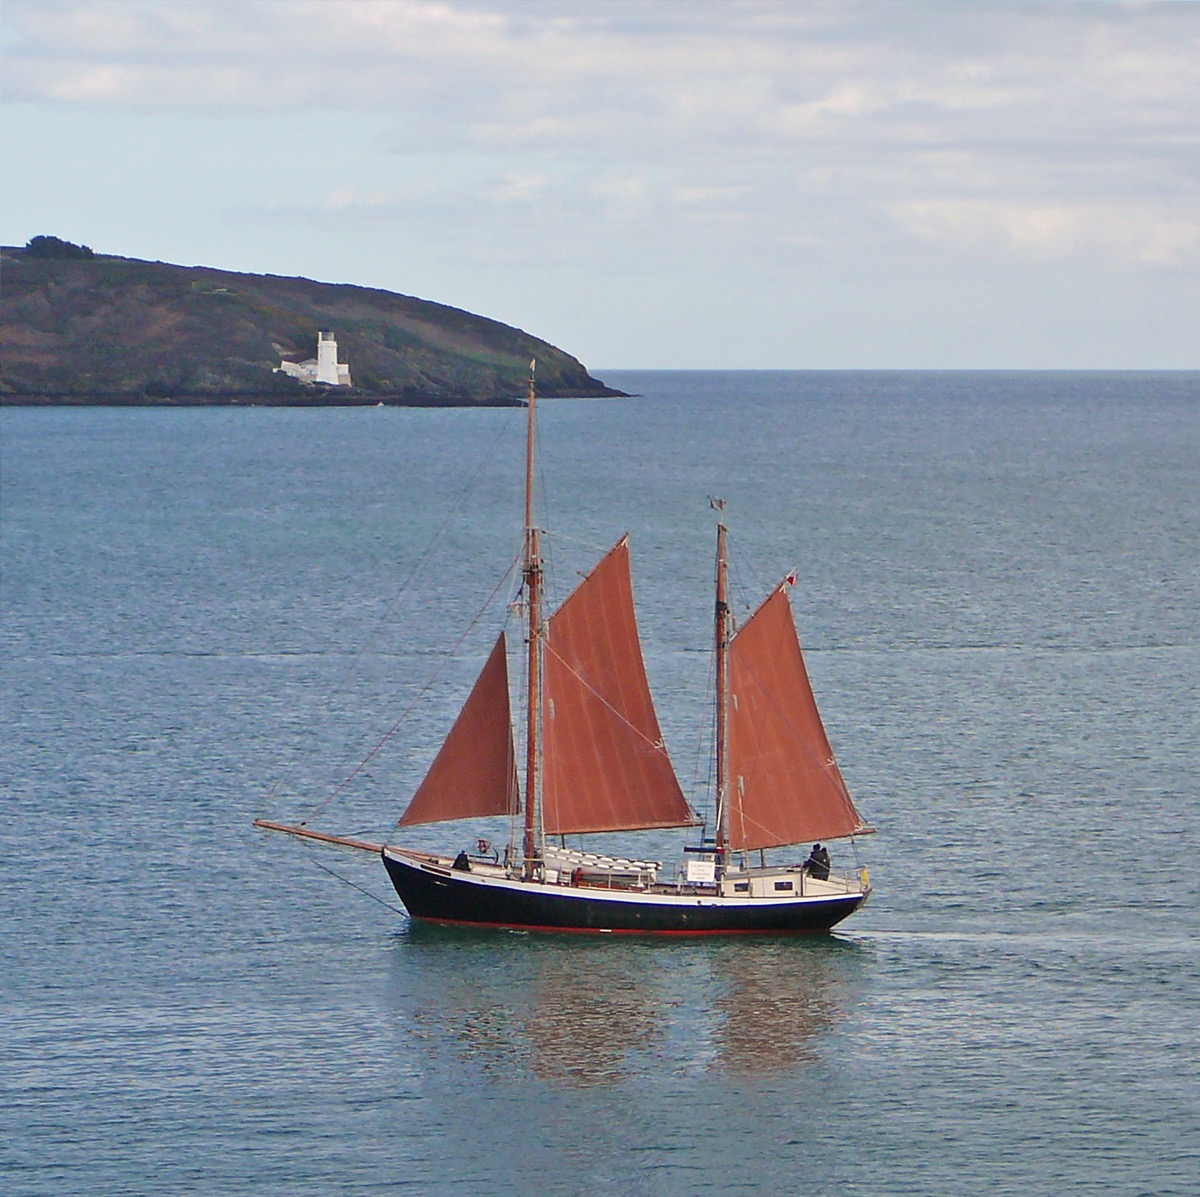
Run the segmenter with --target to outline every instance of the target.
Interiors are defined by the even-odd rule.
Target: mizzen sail
[[[514,814],[519,810],[519,793],[512,732],[505,638],[502,633],[423,782],[399,822],[400,826],[467,818]]]
[[[781,584],[737,633],[729,647],[729,699],[727,733],[729,784],[728,841],[733,850],[752,850],[849,835],[867,831],[852,802],[821,721],[803,659],[785,586]]]
[[[627,539],[623,537],[546,622],[544,634],[544,673],[542,697],[542,822],[545,835],[550,835],[687,826],[695,822],[666,752],[646,676],[634,611]]]

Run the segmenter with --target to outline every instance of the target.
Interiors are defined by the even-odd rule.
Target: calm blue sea
[[[543,404],[539,489],[559,593],[627,530],[649,672],[678,772],[698,802],[704,783],[714,496],[725,498],[743,610],[795,566],[797,621],[832,742],[859,808],[880,832],[858,846],[878,892],[836,936],[794,941],[669,943],[433,932],[409,926],[375,858],[268,837],[250,826],[259,814],[377,839],[389,833],[503,616],[503,573],[519,548],[523,415],[519,410],[0,410],[2,729],[0,853],[0,1189],[6,1194],[681,1194],[1195,1194],[1200,1173],[1200,702],[1200,374],[672,373],[599,372],[636,398]],[[669,834],[640,850],[671,855],[680,841]]]

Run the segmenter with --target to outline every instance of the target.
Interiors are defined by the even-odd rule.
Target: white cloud
[[[515,277],[519,246],[532,244],[568,278],[612,276],[683,308],[705,293],[707,312],[735,274],[749,296],[762,287],[764,310],[786,309],[797,279],[860,279],[872,304],[892,271],[905,302],[938,271],[951,280],[1042,271],[1070,291],[1070,280],[1120,268],[1126,293],[1135,275],[1164,307],[1163,277],[1196,272],[1200,216],[1200,4],[880,2],[768,0],[4,0],[4,93],[25,157],[12,163],[17,195],[36,177],[64,212],[81,157],[56,173],[51,128],[90,154],[95,130],[119,129],[125,145],[149,130],[165,150],[137,174],[119,154],[88,157],[90,195],[79,199],[80,228],[92,228],[108,196],[119,223],[154,186],[169,194],[165,214],[184,202],[216,206],[210,237],[243,235],[261,261],[269,233],[289,255],[316,228],[337,233],[323,242],[341,278],[351,277],[345,247],[363,233],[362,267],[378,282],[390,254],[410,271],[419,260],[444,296],[450,269]],[[310,185],[306,172],[317,130],[336,157]],[[46,204],[28,195],[25,222],[45,220]]]
[[[530,203],[541,199],[547,192],[551,185],[551,180],[543,174],[510,172],[491,190],[492,198],[502,203]]]
[[[1153,204],[1034,204],[996,200],[941,199],[898,203],[892,207],[892,215],[906,234],[928,245],[947,248],[959,254],[973,254],[981,250],[994,257],[1015,256],[1031,262],[1056,262],[1082,255],[1107,257],[1125,264],[1178,268],[1200,265],[1200,216],[1180,214]]]
[[[346,185],[336,189],[327,195],[322,203],[322,207],[327,211],[336,213],[357,212],[391,206],[393,201],[383,192],[364,193],[354,185]]]
[[[448,107],[448,122],[523,113],[580,115],[597,105],[608,116],[623,112],[666,134],[696,130],[717,118],[744,135],[806,126],[796,115],[857,119],[883,112],[900,122],[932,112],[1053,110],[1116,92],[1119,103],[1183,105],[1196,96],[1197,19],[1187,6],[1056,5],[1042,6],[773,3],[575,4],[402,0],[7,0],[5,93],[9,100],[59,102],[73,98],[72,78],[87,70],[107,71],[108,87],[89,90],[89,102],[157,109],[169,104],[217,110],[340,106],[385,111],[426,96]],[[562,132],[563,122],[531,126],[533,134]]]

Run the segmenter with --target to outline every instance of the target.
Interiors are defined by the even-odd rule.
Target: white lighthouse
[[[332,385],[341,385],[340,371],[337,359],[338,346],[332,332],[320,331],[318,335],[316,376],[316,382]],[[349,372],[345,365],[341,369]]]
[[[352,386],[349,364],[337,361],[338,347],[332,331],[318,331],[317,357],[300,363],[282,361],[276,372],[282,372],[305,384],[320,383],[333,386]]]

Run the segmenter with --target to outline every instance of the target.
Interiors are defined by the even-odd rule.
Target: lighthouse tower
[[[353,386],[348,364],[337,362],[338,346],[332,332],[318,331],[318,356],[298,364],[284,359],[275,371],[296,379],[306,385],[321,383],[333,386]]]
[[[319,331],[318,336],[316,376],[317,382],[336,386],[340,384],[337,357],[338,349],[336,341],[332,332]]]

